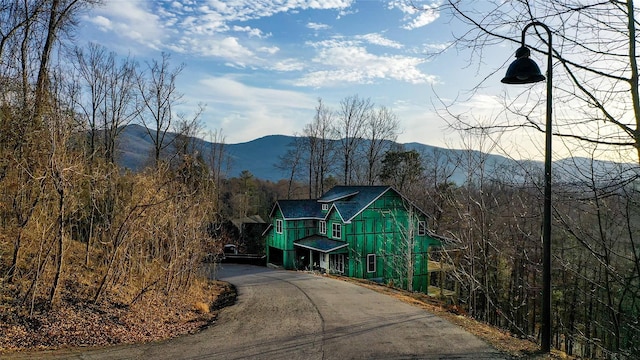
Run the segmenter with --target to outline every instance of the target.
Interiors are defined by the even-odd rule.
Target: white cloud
[[[410,2],[403,0],[394,0],[389,3],[388,8],[391,9],[395,8],[405,13],[404,21],[407,22],[401,27],[410,30],[426,26],[439,18],[440,14],[438,8],[441,1],[425,1],[428,3],[421,5],[420,1]]]
[[[248,26],[243,27],[239,26],[233,26],[232,30],[238,32],[245,32],[251,37],[264,38],[265,36],[260,29],[253,28]]]
[[[286,60],[279,61],[272,65],[271,68],[272,70],[284,72],[299,71],[301,71],[306,68],[304,63],[294,59],[284,59]]]
[[[206,93],[213,99],[213,103],[223,103],[235,106],[243,107],[266,106],[274,108],[290,108],[303,109],[314,108],[316,100],[298,92],[293,91],[253,87],[244,84],[231,76],[223,77],[207,77],[199,82],[207,89]]]
[[[424,44],[423,47],[427,52],[431,52],[435,51],[437,52],[445,50],[452,46],[452,43],[448,42],[444,43],[436,43]]]
[[[422,27],[427,25],[435,21],[439,16],[439,12],[435,10],[431,9],[426,9],[421,13],[417,15],[410,23],[403,26],[403,28],[410,30]]]
[[[361,39],[366,41],[372,44],[387,47],[398,49],[402,48],[403,46],[402,44],[386,38],[379,34],[375,33],[371,33],[369,34],[361,35],[354,37],[357,39]]]
[[[296,85],[313,87],[332,86],[348,83],[369,84],[381,79],[390,79],[414,84],[425,83],[437,83],[437,77],[425,74],[417,68],[427,60],[422,58],[399,55],[378,55],[370,53],[363,47],[348,41],[342,42],[336,39],[313,44],[320,48],[313,62],[322,65],[323,69],[311,72],[296,81]]]
[[[279,48],[275,46],[269,46],[271,47],[264,46],[266,47],[261,47],[257,49],[258,51],[272,55],[276,54],[280,49]]]
[[[200,89],[198,93],[205,94],[200,100],[209,104],[209,108],[213,111],[217,108],[225,108],[228,115],[221,119],[215,119],[216,123],[210,128],[222,128],[225,134],[233,136],[226,139],[231,143],[256,138],[265,134],[292,134],[300,130],[301,121],[311,121],[313,114],[313,110],[316,104],[316,99],[298,92],[248,86],[230,76],[224,77],[207,77],[199,82]]]
[[[470,109],[479,110],[488,110],[493,111],[497,109],[504,110],[504,103],[498,96],[476,93],[472,98],[465,102],[459,105],[466,107]]]
[[[349,8],[355,0],[264,0],[260,1],[248,0],[191,0],[173,1],[140,0],[138,1],[106,1],[105,6],[96,9],[97,16],[87,20],[92,22],[105,32],[110,31],[113,35],[135,41],[137,44],[157,50],[168,50],[178,52],[191,52],[197,55],[220,58],[235,67],[244,67],[248,65],[269,67],[268,61],[259,57],[262,54],[275,54],[279,47],[255,40],[269,38],[272,34],[265,34],[262,29],[241,22],[265,18],[281,13],[292,13],[304,10],[343,10]],[[327,25],[316,23],[310,23],[311,27],[322,28]]]
[[[113,26],[112,22],[107,18],[99,15],[97,16],[89,19],[90,22],[96,25],[103,31],[112,30]]]
[[[144,3],[124,1],[126,2],[106,2],[105,6],[97,8],[96,17],[86,19],[99,26],[100,30],[105,32],[109,31],[127,39],[132,40],[153,49],[161,49],[164,41],[168,35],[163,23],[171,20],[170,17],[163,19],[145,7]]]
[[[325,24],[317,23],[313,22],[309,22],[306,26],[307,28],[315,30],[324,30],[332,28],[329,25]]]
[[[212,11],[217,13],[224,17],[227,21],[244,21],[266,17],[269,17],[275,14],[298,10],[314,9],[321,10],[327,10],[331,9],[342,10],[350,7],[355,0],[292,0],[288,1],[270,0],[257,1],[251,0],[232,0],[223,2],[218,0],[209,0],[210,9],[208,6],[206,11]]]
[[[240,44],[237,38],[233,37],[226,37],[221,39],[211,39],[208,41],[204,41],[200,39],[192,41],[192,50],[194,50],[198,53],[208,56],[217,57],[232,60],[239,64],[246,65],[248,61],[254,58],[254,53],[250,50]]]

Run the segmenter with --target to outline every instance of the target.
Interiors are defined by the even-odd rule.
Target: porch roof
[[[313,235],[299,240],[294,241],[294,245],[297,246],[317,251],[324,253],[328,253],[333,252],[339,250],[343,250],[339,252],[346,252],[348,244],[346,242],[329,239],[325,237],[321,236],[317,236]]]

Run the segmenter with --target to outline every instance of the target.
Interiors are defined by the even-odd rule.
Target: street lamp
[[[516,59],[509,67],[505,76],[500,82],[507,84],[527,84],[539,82],[545,80],[538,66],[530,57],[530,50],[525,45],[525,34],[528,28],[535,26],[541,26],[546,30],[548,37],[547,85],[546,114],[546,125],[544,194],[543,245],[543,269],[542,342],[541,347],[543,352],[548,353],[551,348],[551,163],[552,141],[552,38],[550,29],[543,23],[535,21],[525,26],[522,31],[521,46],[516,52]]]

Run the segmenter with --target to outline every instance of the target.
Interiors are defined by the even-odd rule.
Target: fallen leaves
[[[0,325],[0,352],[73,347],[100,346],[129,343],[140,343],[161,340],[196,332],[210,325],[215,321],[221,300],[225,304],[233,303],[228,298],[235,298],[235,289],[228,284],[219,283],[206,287],[212,310],[207,312],[195,310],[193,302],[179,301],[170,301],[160,296],[147,296],[136,304],[129,306],[118,303],[107,302],[96,304],[75,298],[63,300],[55,309],[38,311],[32,316],[20,315],[20,309],[4,306],[2,310],[11,312],[11,316],[3,316]],[[202,302],[203,306],[210,306],[206,303]]]

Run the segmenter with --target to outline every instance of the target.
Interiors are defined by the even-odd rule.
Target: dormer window
[[[328,211],[329,209],[329,204],[327,203],[323,203],[322,206],[322,210],[324,211]]]

